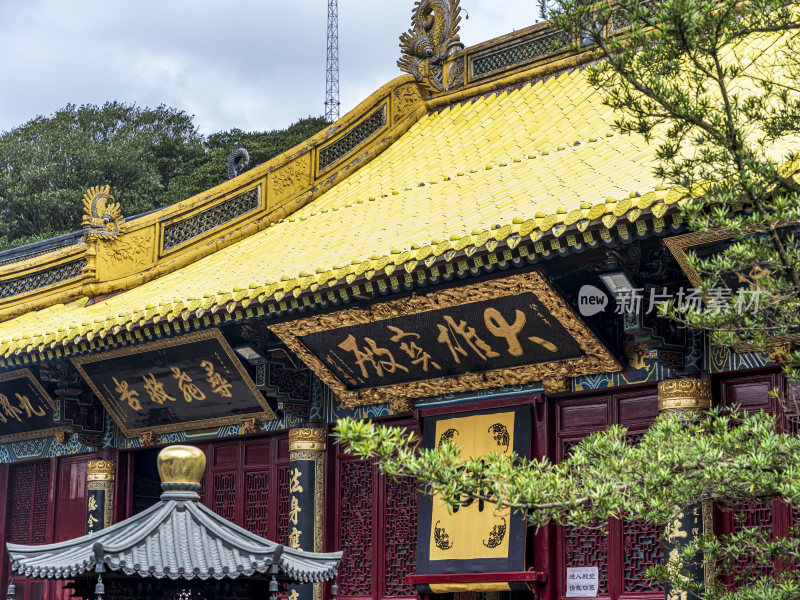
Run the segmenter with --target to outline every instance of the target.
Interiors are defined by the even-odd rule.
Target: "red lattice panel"
[[[597,566],[599,570],[599,593],[608,594],[608,536],[600,531],[590,528],[584,528],[564,527],[565,567]]]
[[[290,470],[289,466],[283,466],[278,468],[278,512],[277,541],[281,544],[288,544],[289,528],[289,518],[290,496],[289,492],[290,474]]]
[[[49,462],[43,462],[36,465],[33,495],[33,505],[30,543],[35,544],[44,544],[46,541],[47,529],[48,501],[51,471]]]
[[[11,503],[11,522],[9,539],[10,543],[26,544],[30,543],[30,525],[35,465],[27,463],[14,466],[12,471],[13,487]]]
[[[416,557],[417,516],[418,495],[414,479],[404,478],[394,482],[386,480],[386,508],[384,525],[385,539],[384,569],[385,573],[385,597],[416,596],[414,586],[406,583],[406,576],[414,573]]]
[[[373,488],[373,467],[371,462],[361,461],[342,462],[340,479],[341,491],[340,525],[341,537],[341,548],[344,552],[339,571],[342,596],[372,596],[371,578],[372,570],[372,558],[371,554],[372,540]]]
[[[201,479],[200,483],[200,487],[198,491],[198,494],[200,498],[200,502],[204,504],[206,503],[206,489],[207,475],[208,474],[204,473]]]
[[[754,500],[739,502],[733,508],[731,533],[735,533],[747,528],[756,528],[760,530],[769,538],[772,534],[773,520],[772,502],[768,500]],[[771,575],[774,564],[758,564],[752,559],[740,559],[737,563],[743,568],[755,568],[755,576],[762,575]]]
[[[245,473],[245,506],[244,527],[250,531],[260,536],[267,537],[268,529],[269,474],[269,470],[259,472],[249,472]]]
[[[629,521],[625,520],[623,524],[623,548],[624,592],[652,592],[663,591],[663,585],[656,581],[645,578],[645,573],[648,567],[663,563],[663,554],[661,534],[664,530],[663,526],[655,526],[651,524],[633,520]]]
[[[224,518],[234,522],[236,521],[236,495],[235,482],[236,478],[235,473],[220,473],[214,475],[214,480],[213,503],[212,510]]]

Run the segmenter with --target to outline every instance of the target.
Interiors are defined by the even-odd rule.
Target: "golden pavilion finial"
[[[194,483],[199,485],[205,469],[206,459],[204,452],[196,447],[185,445],[174,445],[163,448],[159,453],[157,459],[157,467],[162,483]]]

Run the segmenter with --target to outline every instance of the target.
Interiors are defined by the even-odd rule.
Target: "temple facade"
[[[613,131],[614,115],[587,81],[583,67],[593,58],[590,50],[573,52],[569,38],[544,22],[466,49],[459,39],[459,2],[417,3],[411,29],[401,37],[403,75],[383,86],[341,119],[293,150],[238,174],[218,187],[153,213],[127,218],[103,182],[88,182],[83,232],[0,253],[0,509],[2,542],[25,545],[61,542],[111,526],[150,508],[162,495],[154,457],[165,444],[190,444],[205,452],[206,465],[199,492],[201,503],[227,520],[287,547],[318,553],[344,551],[336,582],[345,600],[384,600],[446,595],[457,600],[554,599],[584,595],[629,599],[664,598],[664,590],[644,577],[645,568],[662,560],[662,528],[634,521],[610,521],[607,532],[551,526],[534,531],[522,517],[475,502],[453,511],[418,493],[414,481],[392,481],[335,445],[330,434],[338,418],[350,415],[418,432],[427,448],[452,439],[469,455],[508,452],[560,461],[584,436],[614,424],[624,425],[635,442],[661,411],[734,405],[780,414],[782,428],[796,427],[769,389],[791,392],[771,358],[739,348],[713,348],[705,337],[657,317],[655,305],[668,298],[696,302],[699,279],[686,260],[686,252],[710,253],[725,243],[725,235],[688,233],[677,209],[686,191],[665,187],[653,174],[655,145]],[[701,506],[677,527],[724,532],[755,525],[781,534],[800,521],[782,505],[755,502],[739,507],[743,521],[717,507]],[[64,582],[15,577],[16,600],[63,600],[71,595]],[[330,599],[330,582],[280,587],[289,600]],[[6,543],[0,551],[0,578],[11,580]],[[770,53],[770,42],[761,39],[753,52]]]

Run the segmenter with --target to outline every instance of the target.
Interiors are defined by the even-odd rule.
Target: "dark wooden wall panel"
[[[600,597],[613,599],[624,598],[636,599],[663,598],[663,590],[642,576],[648,566],[661,560],[661,528],[634,521],[611,520],[607,524],[607,534],[593,528],[577,528],[559,527],[550,538],[555,540],[555,559],[547,572],[553,581],[547,583],[547,596],[551,598],[565,598],[566,567],[597,566],[600,573]],[[556,461],[562,461],[581,439],[612,424],[620,424],[628,427],[630,439],[635,442],[642,435],[657,416],[657,393],[653,386],[630,391],[547,400],[555,405],[555,416],[550,433],[556,444],[549,455]]]

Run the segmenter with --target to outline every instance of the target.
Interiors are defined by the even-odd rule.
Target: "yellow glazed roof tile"
[[[148,320],[176,319],[218,307],[234,310],[237,302],[261,302],[295,298],[299,292],[381,269],[406,273],[399,265],[475,244],[480,246],[518,231],[522,236],[555,225],[559,236],[565,226],[586,219],[633,222],[642,209],[666,202],[667,191],[654,192],[661,182],[652,176],[655,146],[646,144],[640,137],[612,134],[613,114],[579,69],[507,92],[481,97],[428,114],[372,161],[287,218],[177,271],[86,307],[87,298],[21,315],[0,325],[0,353],[8,354],[72,341],[78,336],[126,332]],[[746,46],[748,58],[774,49],[767,43]],[[800,140],[792,139],[775,148],[780,155],[797,150]]]

